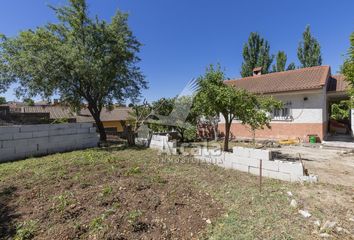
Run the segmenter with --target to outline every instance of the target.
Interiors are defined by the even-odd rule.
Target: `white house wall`
[[[293,115],[293,120],[278,120],[272,121],[273,124],[280,123],[288,122],[295,123],[322,123],[327,121],[326,97],[325,90],[321,90],[314,92],[303,92],[295,93],[279,94],[273,95],[273,97],[283,102],[284,104],[290,101],[292,106],[290,106],[292,117]],[[225,119],[220,115],[220,123],[225,123]],[[240,121],[234,120],[235,124]],[[304,98],[308,98],[305,102]]]

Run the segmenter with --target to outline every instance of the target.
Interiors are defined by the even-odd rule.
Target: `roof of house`
[[[22,112],[27,113],[50,113],[50,118],[52,119],[71,118],[75,118],[75,116],[70,109],[70,108],[63,106],[24,106],[22,107],[21,108]]]
[[[330,77],[328,83],[327,87],[327,91],[332,92],[342,92],[346,91],[349,85],[349,84],[345,79],[344,75],[338,74],[340,75],[334,75]]]
[[[77,122],[92,122],[94,121],[88,109],[84,108],[79,112],[81,113],[76,113],[72,112],[70,108],[65,106],[23,106],[21,108],[22,112],[33,113],[43,113],[50,112],[50,119],[76,118]],[[126,107],[115,107],[110,111],[104,108],[101,113],[101,121],[121,121],[128,120],[130,115],[131,109]]]
[[[116,107],[112,110],[111,111],[106,108],[102,109],[101,116],[101,121],[124,121],[128,120],[130,116],[131,108],[127,107]],[[91,115],[88,109],[86,108],[81,110],[80,115],[87,115],[91,116]]]
[[[234,87],[244,89],[250,92],[258,94],[264,94],[296,91],[307,90],[320,89],[327,84],[325,83],[330,75],[330,66],[315,66],[317,67],[312,67],[273,73],[265,74],[254,76],[247,77],[239,79],[231,80],[226,80],[225,83]]]

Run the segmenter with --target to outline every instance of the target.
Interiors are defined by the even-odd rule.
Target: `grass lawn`
[[[353,239],[354,225],[354,202],[354,187],[325,184],[294,184],[264,178],[262,194],[259,191],[258,178],[241,172],[193,162],[185,162],[177,157],[171,157],[169,162],[162,161],[163,157],[153,150],[116,148],[111,147],[103,149],[93,149],[24,160],[0,165],[0,239],[173,239],[321,239],[314,221],[320,220],[322,226],[326,220],[337,222],[336,227],[322,231],[337,239]],[[308,210],[313,216],[306,219],[298,213],[299,208]],[[298,202],[298,208],[289,207],[292,197]],[[288,196],[287,191],[292,192],[293,197]]]

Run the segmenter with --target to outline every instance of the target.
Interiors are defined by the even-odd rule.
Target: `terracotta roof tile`
[[[268,93],[273,93],[295,91],[315,89],[320,89],[327,84],[325,83],[330,75],[330,66],[317,66],[315,67],[305,68],[280,72],[266,74],[254,76],[247,77],[239,79],[225,81],[225,85],[226,84],[239,88],[244,89],[251,92],[259,94]]]
[[[349,84],[345,79],[344,75],[338,74],[340,75],[335,75],[329,78],[329,81],[327,87],[327,91],[332,92],[342,92],[346,91],[349,85]]]

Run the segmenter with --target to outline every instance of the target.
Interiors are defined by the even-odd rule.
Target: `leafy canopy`
[[[225,121],[225,129],[224,150],[227,151],[231,124],[233,120],[237,119],[243,124],[249,125],[254,130],[263,128],[264,126],[268,126],[271,119],[269,113],[275,108],[280,108],[282,103],[272,98],[261,96],[257,96],[242,89],[236,89],[228,85],[224,84],[225,75],[219,66],[215,67],[211,64],[207,69],[205,74],[198,79],[199,85],[199,90],[196,96],[196,104],[199,108],[203,109],[201,113],[207,116],[211,114],[221,114]]]
[[[89,16],[86,0],[70,0],[68,6],[58,8],[52,7],[58,19],[58,23],[50,23],[43,27],[39,27],[34,30],[22,31],[17,37],[11,38],[2,37],[0,44],[0,90],[4,89],[11,82],[18,81],[20,86],[17,90],[17,94],[30,96],[39,95],[46,98],[56,93],[60,95],[63,101],[77,108],[83,103],[87,103],[88,107],[96,122],[101,134],[101,139],[104,140],[105,135],[102,123],[100,119],[100,113],[103,107],[112,105],[113,101],[122,101],[128,98],[134,99],[138,97],[141,89],[146,87],[146,83],[136,62],[140,60],[137,55],[141,46],[127,25],[128,15],[117,10],[110,23]]]
[[[302,68],[317,66],[321,66],[322,62],[321,50],[319,42],[313,37],[310,31],[310,27],[306,25],[306,28],[303,34],[303,39],[299,44],[297,52],[297,55],[300,62]]]
[[[278,51],[277,55],[276,56],[276,63],[277,64],[273,65],[273,72],[281,72],[287,70],[291,70],[295,69],[295,64],[293,62],[288,65],[288,67],[286,67],[287,57],[286,53],[283,51]]]
[[[4,104],[8,103],[7,102],[5,97],[0,97],[0,105]]]
[[[273,55],[270,55],[270,46],[268,42],[257,33],[251,32],[247,43],[244,44],[243,49],[243,53],[242,53],[244,61],[243,61],[241,69],[241,76],[243,77],[252,76],[254,68],[258,67],[262,67],[262,74],[268,73],[274,57]]]
[[[344,63],[341,70],[345,77],[346,81],[348,81],[349,85],[350,86],[348,90],[350,95],[352,96],[352,101],[354,98],[354,32],[353,32],[350,37],[350,43],[351,45],[349,49],[347,58]],[[352,103],[352,107],[354,107],[354,103]]]

